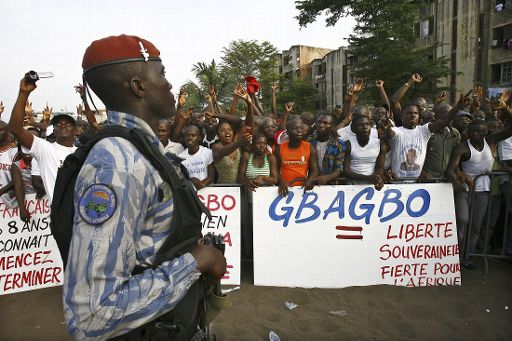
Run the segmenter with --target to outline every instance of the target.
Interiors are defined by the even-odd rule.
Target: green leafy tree
[[[189,98],[189,102],[191,105],[203,107],[207,105],[205,96],[208,92],[209,86],[214,86],[216,90],[218,100],[221,102],[227,98],[229,90],[230,80],[229,78],[220,66],[213,59],[211,63],[199,62],[193,65],[192,72],[194,72],[198,81],[197,84],[191,81],[186,84],[186,89],[193,98]]]
[[[422,1],[396,0],[304,0],[296,2],[296,7],[299,11],[298,19],[300,26],[305,26],[315,21],[318,15],[325,11],[327,15],[326,22],[327,26],[334,26],[340,18],[349,15],[355,17],[357,23],[349,39],[349,52],[356,62],[350,66],[351,72],[357,77],[363,78],[368,86],[361,96],[361,100],[379,100],[377,91],[369,91],[377,79],[384,79],[387,92],[391,93],[400,87],[414,72],[422,75],[424,81],[415,87],[408,95],[412,97],[418,95],[433,97],[439,89],[440,80],[451,73],[446,58],[433,58],[433,51],[439,45],[436,41],[428,48],[418,48],[417,43],[418,33],[414,30],[415,24],[422,20],[429,19],[420,17],[420,9],[427,4]]]
[[[191,81],[185,85],[189,96],[189,103],[194,106],[205,107],[206,105],[205,95],[208,91],[208,87],[211,85],[215,86],[218,101],[227,109],[231,102],[234,86],[238,83],[245,83],[244,77],[248,75],[256,76],[262,87],[260,95],[260,99],[267,110],[270,110],[270,101],[271,83],[279,79],[278,70],[279,60],[277,56],[278,51],[272,44],[267,41],[260,42],[253,40],[237,40],[231,42],[228,46],[223,48],[221,58],[222,62],[218,65],[213,59],[211,63],[199,62],[193,65],[192,71],[196,74],[197,82]]]
[[[316,88],[310,78],[292,78],[294,79],[287,80],[281,83],[283,86],[284,90],[277,92],[276,97],[276,101],[278,105],[278,112],[284,107],[284,104],[291,101],[294,102],[294,112],[299,114],[306,111],[315,112],[319,107],[319,103],[321,99]]]
[[[277,48],[267,41],[260,42],[253,40],[237,40],[231,42],[228,47],[223,47],[222,66],[223,73],[231,80],[231,89],[237,83],[243,83],[245,76],[249,75],[256,76],[262,87],[262,102],[266,109],[270,109],[270,85],[279,78],[278,72],[279,60],[277,56],[278,51]]]
[[[187,92],[188,96],[187,101],[186,108],[192,108],[195,110],[201,110],[205,107],[205,103],[204,92],[199,85],[192,81],[189,81],[181,87]]]

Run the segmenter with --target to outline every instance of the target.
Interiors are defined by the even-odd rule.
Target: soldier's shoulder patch
[[[80,215],[85,222],[92,225],[97,225],[106,221],[112,217],[117,207],[117,198],[115,192],[110,186],[101,183],[90,185],[86,189],[80,198],[78,205]]]

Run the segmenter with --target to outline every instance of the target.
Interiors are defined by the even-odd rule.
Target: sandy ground
[[[252,285],[252,276],[250,264],[244,264],[241,289],[232,293],[233,307],[223,311],[215,322],[215,331],[219,340],[268,340],[269,331],[273,330],[284,340],[510,340],[512,336],[512,266],[511,262],[491,261],[489,268],[489,275],[485,277],[482,264],[475,270],[464,269],[462,275],[463,285],[459,287],[408,288],[385,286],[357,287],[331,290],[290,288],[260,287]],[[60,288],[48,288],[19,294],[0,296],[0,340],[70,340],[64,329]],[[299,306],[289,311],[284,304],[288,300]],[[330,315],[329,311],[337,311],[346,316]]]

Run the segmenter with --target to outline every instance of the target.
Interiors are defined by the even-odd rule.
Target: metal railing
[[[488,274],[488,262],[489,258],[508,258],[506,252],[507,241],[510,227],[509,226],[510,213],[512,213],[511,200],[512,181],[507,181],[505,185],[509,187],[502,193],[505,200],[505,218],[503,231],[502,235],[503,239],[500,254],[490,253],[489,245],[491,236],[490,231],[496,232],[495,226],[491,226],[491,215],[493,207],[492,185],[496,178],[510,175],[506,172],[491,172],[476,176],[473,180],[474,184],[481,178],[488,176],[490,181],[489,196],[486,209],[486,213],[484,219],[485,223],[485,227],[483,231],[483,236],[481,234],[482,230],[482,226],[477,226],[473,227],[474,209],[485,209],[481,207],[475,207],[475,200],[476,186],[473,185],[469,193],[469,208],[468,212],[469,216],[467,227],[464,234],[462,249],[463,260],[467,260],[471,257],[479,257],[483,258],[485,265],[485,274]],[[479,252],[470,250],[471,247],[472,231],[474,227],[480,229],[477,239],[476,244],[483,238],[483,249]],[[502,190],[505,187],[501,186]]]

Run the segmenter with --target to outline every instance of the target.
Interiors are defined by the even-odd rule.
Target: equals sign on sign
[[[355,239],[362,240],[363,236],[361,234],[362,230],[362,226],[336,226],[336,230],[339,231],[343,231],[344,233],[337,234],[336,237],[338,239]]]

